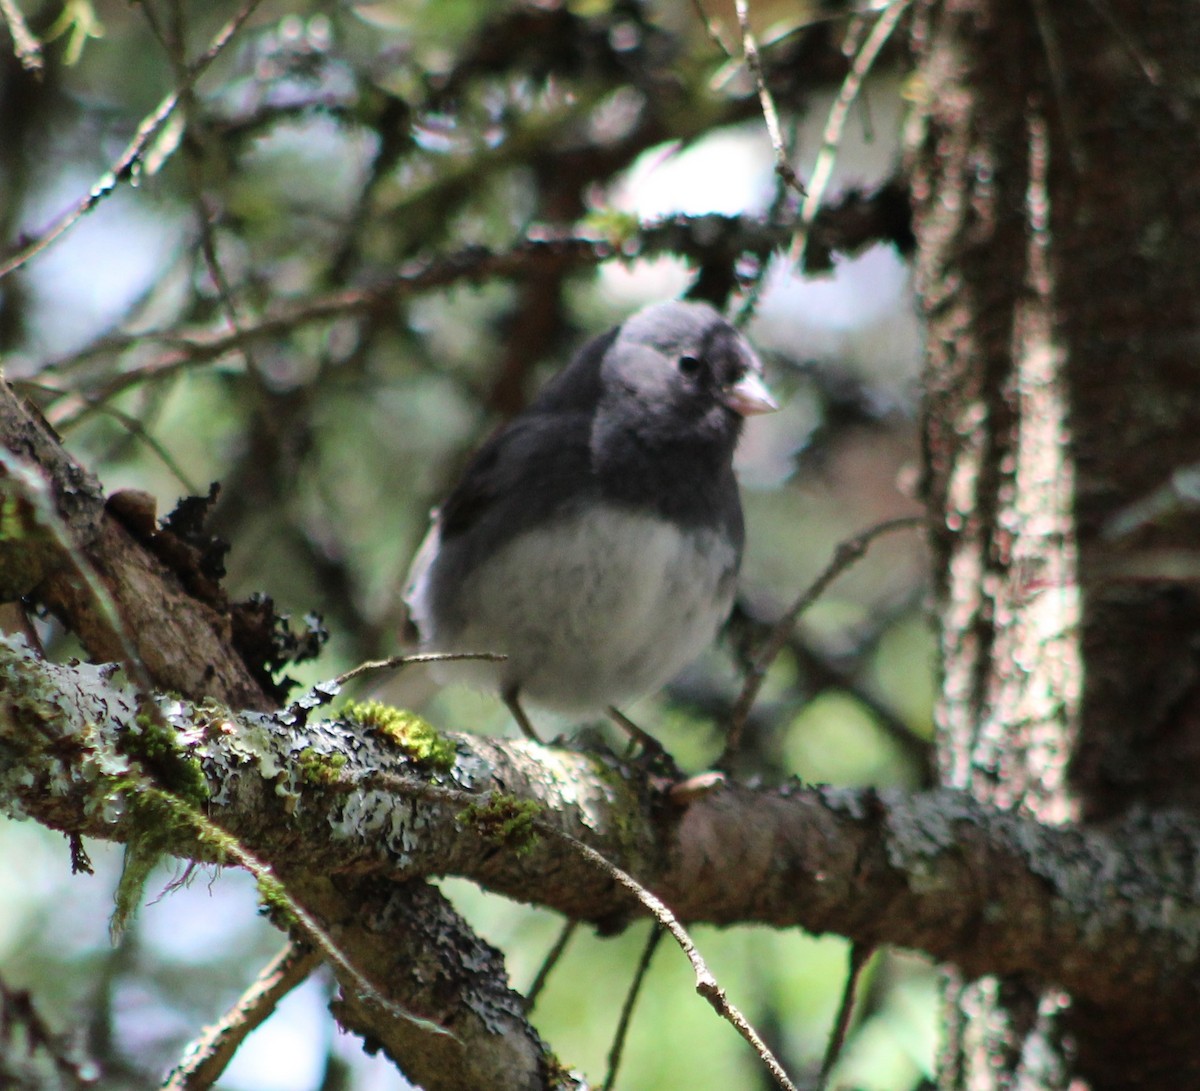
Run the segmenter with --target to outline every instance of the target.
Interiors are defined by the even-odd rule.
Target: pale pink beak
[[[779,405],[773,397],[760,376],[750,370],[743,377],[723,392],[723,401],[731,409],[743,417],[772,412],[778,409]]]

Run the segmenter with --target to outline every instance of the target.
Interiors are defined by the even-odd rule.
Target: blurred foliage
[[[630,0],[508,3],[462,0],[335,2],[260,3],[96,207],[0,283],[0,345],[6,369],[107,487],[150,491],[162,510],[222,483],[209,527],[231,544],[226,585],[235,597],[264,591],[295,618],[321,613],[332,637],[321,659],[291,672],[308,682],[400,649],[406,637],[400,585],[429,513],[473,447],[586,336],[650,300],[694,288],[720,303],[761,291],[751,330],[787,407],[750,429],[741,454],[750,539],[744,582],[747,617],[761,625],[801,591],[848,533],[915,508],[904,486],[916,457],[913,402],[917,342],[901,264],[887,250],[840,262],[833,282],[806,283],[749,228],[756,221],[784,240],[795,197],[780,189],[754,89],[686,4]],[[184,1041],[233,999],[278,943],[239,876],[202,877],[148,909],[114,951],[106,943],[115,854],[96,845],[97,876],[70,878],[67,846],[49,832],[7,822],[0,833],[0,978],[27,989],[53,1025],[77,1030],[113,1088],[146,1086],[175,1059]],[[44,42],[40,76],[10,53],[0,59],[0,230],[6,257],[37,241],[102,181],[148,117],[240,8],[224,1],[28,2],[22,8],[31,33]],[[812,610],[771,674],[753,718],[747,772],[841,783],[922,784],[930,729],[933,648],[921,617],[923,554],[915,535],[884,540]],[[837,1006],[846,960],[840,941],[737,929],[699,932],[705,958],[795,1073],[814,1070]],[[640,1001],[620,1087],[765,1087],[765,1077],[741,1041],[694,995],[686,962],[664,943]],[[847,1087],[913,1088],[931,1066],[933,990],[928,968],[888,954],[874,962],[842,1067]],[[771,90],[805,165],[847,60],[840,47],[850,19],[834,4],[752,6]],[[534,1019],[561,1058],[601,1080],[612,1028],[644,937],[642,925],[615,939],[578,935],[539,1002]],[[222,1087],[310,1088],[350,1063],[356,1088],[402,1087],[401,1079],[329,1029],[296,1037],[325,986],[260,1030]],[[635,710],[689,769],[713,761],[739,681],[737,656],[722,648]],[[558,927],[550,916],[447,881],[472,923],[508,953],[515,986],[527,986]],[[875,78],[871,113],[847,141],[834,186],[881,184],[892,173],[900,102],[894,67]],[[418,707],[445,727],[511,731],[498,701],[405,675],[387,684],[385,698]],[[737,42],[736,24],[713,9],[716,39]],[[41,618],[42,636],[64,655],[70,639]],[[759,220],[694,220],[710,210]],[[654,228],[651,215],[689,214]],[[489,259],[517,253],[497,274]]]

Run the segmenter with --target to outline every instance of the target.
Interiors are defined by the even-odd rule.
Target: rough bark
[[[356,977],[338,974],[344,992],[336,1011],[343,1026],[388,1053],[412,1078],[431,1091],[479,1086],[544,1089],[554,1076],[564,1088],[572,1081],[547,1063],[548,1054],[508,987],[500,955],[477,938],[446,901],[417,881],[394,891],[360,886],[352,874],[332,883],[321,872],[295,865],[284,850],[273,857],[293,897],[336,935],[338,945],[378,994],[403,1012],[424,1013],[451,1032],[443,1035],[362,998]],[[0,443],[10,458],[6,496],[23,511],[17,550],[37,534],[38,564],[24,568],[43,580],[36,592],[54,605],[97,660],[132,654],[139,674],[165,690],[241,708],[268,709],[274,705],[229,643],[230,619],[189,594],[176,575],[146,549],[101,505],[99,485],[63,451],[52,431],[21,403],[6,383],[0,383]],[[0,745],[0,772],[8,783],[38,780],[43,821],[67,830],[72,822],[53,817],[78,769],[53,740],[57,728],[37,724],[37,705],[12,677],[1,693],[5,740]],[[102,752],[110,759],[105,776],[159,776],[164,771],[127,756],[128,741],[137,735],[138,694],[95,696],[92,684],[116,668],[92,668],[50,704],[82,700],[84,734],[116,728]],[[42,766],[13,746],[11,730],[25,724],[25,740],[46,747]],[[65,540],[45,525],[47,514],[28,502],[30,492],[42,495]],[[108,595],[121,623],[119,633],[96,598],[96,584]],[[429,936],[437,936],[436,966],[429,966]],[[4,809],[21,811],[16,799],[6,795]],[[77,757],[87,753],[92,744],[81,738]],[[203,722],[212,725],[220,719],[210,710]],[[123,806],[115,797],[101,807]],[[203,858],[199,843],[191,851]]]
[[[103,516],[104,497],[98,481],[81,466],[64,457],[56,435],[37,412],[14,396],[7,383],[0,382],[0,430],[8,456],[0,477],[0,497],[4,498],[3,533],[0,537],[0,601],[7,602],[21,598],[67,563],[62,547],[50,530],[40,525],[35,505],[7,479],[29,467],[37,468],[44,481],[49,507],[60,514],[75,546],[83,548],[98,534]]]
[[[1049,822],[1110,820],[1139,806],[1195,808],[1198,724],[1196,541],[1186,484],[1200,456],[1200,373],[1194,348],[1200,274],[1193,245],[1200,225],[1200,148],[1194,138],[1197,99],[1185,76],[1200,46],[1200,15],[1194,5],[1130,2],[1097,5],[1009,4],[986,0],[921,4],[913,32],[925,97],[909,144],[921,299],[927,321],[926,490],[932,511],[944,681],[939,712],[943,782]],[[1188,1008],[1163,1005],[1148,1023],[1122,1007],[1061,995],[1036,979],[954,983],[944,1077],[947,1087],[1076,1087],[1081,1076],[1095,1088],[1176,1087],[1200,1083],[1200,1060]]]
[[[722,924],[749,922],[843,934],[865,944],[902,944],[954,962],[970,975],[998,972],[1053,982],[1094,1007],[1118,1007],[1149,1020],[1167,1003],[1187,1000],[1200,962],[1200,915],[1188,910],[1200,891],[1200,821],[1184,814],[1132,818],[1103,833],[1049,825],[947,789],[921,794],[786,786],[772,790],[726,784],[679,808],[635,770],[607,757],[463,734],[442,737],[451,747],[435,766],[416,748],[360,723],[326,720],[297,724],[292,716],[234,715],[164,697],[158,703],[175,732],[175,759],[195,763],[206,784],[205,817],[272,868],[301,905],[320,914],[340,948],[376,983],[411,976],[421,987],[403,994],[408,1008],[468,1038],[463,1021],[479,1019],[495,1037],[495,1049],[526,1053],[535,1070],[539,1045],[522,1018],[519,998],[506,990],[498,955],[459,930],[446,931],[454,912],[417,880],[450,874],[610,929],[644,910],[631,895],[577,852],[567,838],[583,840],[644,884],[686,921]],[[170,779],[162,746],[139,758],[146,709],[109,668],[44,664],[18,642],[0,639],[0,766],[12,771],[0,784],[6,804],[63,831],[121,841],[144,835],[136,778],[145,772]],[[226,859],[228,850],[187,820],[185,810],[166,825],[169,850],[199,859]],[[388,1045],[419,1033],[401,1018],[377,1036]],[[426,1035],[426,1047],[462,1049],[462,1043]],[[459,1087],[476,1058],[462,1058],[460,1074],[442,1085]],[[411,1064],[411,1043],[392,1054]]]

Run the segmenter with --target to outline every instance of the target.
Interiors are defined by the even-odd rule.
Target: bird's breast
[[[452,632],[433,623],[429,645],[444,650],[502,651],[509,659],[492,670],[492,684],[517,685],[534,701],[566,711],[589,710],[631,699],[660,687],[710,643],[730,609],[739,561],[739,544],[721,529],[686,528],[657,516],[612,505],[601,505],[563,516],[514,537],[468,575],[455,591],[455,614],[464,620]]]

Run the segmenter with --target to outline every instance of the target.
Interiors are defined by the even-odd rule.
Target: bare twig
[[[743,289],[743,297],[733,321],[735,326],[742,329],[751,321],[759,305],[769,266],[768,260],[760,260],[750,281]],[[794,220],[795,212],[789,200],[790,187],[784,178],[776,171],[775,193],[765,216],[767,222],[784,224]],[[786,155],[790,163],[798,144],[799,118],[793,114],[786,143]]]
[[[201,168],[197,153],[191,144],[186,154],[188,165],[188,174],[197,221],[202,252],[206,267],[215,287],[232,334],[238,339],[239,348],[247,367],[252,373],[257,371],[252,348],[252,341],[245,336],[244,323],[235,298],[233,290],[218,254],[214,229],[205,201]],[[192,96],[188,93],[189,109]]]
[[[743,51],[746,62],[755,80],[762,113],[776,158],[776,173],[802,197],[806,191],[789,161],[778,119],[778,114],[773,97],[766,83],[757,44],[750,25],[747,0],[735,0],[735,7],[742,38]]]
[[[139,161],[147,148],[179,105],[183,97],[228,45],[262,0],[244,0],[242,6],[214,37],[203,54],[188,66],[186,79],[163,99],[156,108],[141,121],[132,140],[106,173],[97,181],[87,195],[40,234],[0,260],[0,279],[19,268],[54,242],[103,200],[112,194],[120,183],[132,177]]]
[[[907,516],[884,521],[839,544],[830,562],[773,627],[765,644],[751,665],[744,684],[733,710],[725,750],[718,764],[719,768],[727,769],[738,751],[747,720],[770,666],[788,641],[798,619],[840,574],[861,558],[874,540],[893,531],[923,526],[925,521],[922,516]]]
[[[1163,85],[1162,73],[1158,64],[1147,55],[1133,35],[1120,21],[1108,0],[1089,0],[1090,5],[1101,16],[1117,38],[1120,43],[1148,81],[1156,87]]]
[[[858,983],[862,973],[876,949],[872,946],[856,942],[850,946],[848,970],[839,1008],[823,1059],[818,1079],[818,1091],[825,1091],[832,1071],[843,1051],[853,1012]]]
[[[200,150],[196,140],[182,141],[187,168],[186,179],[195,212],[202,255],[230,329],[241,340],[241,351],[247,366],[253,370],[254,361],[249,344],[242,336],[242,322],[232,288],[219,257],[212,221],[206,206]],[[147,22],[174,66],[177,79],[184,90],[180,98],[182,124],[185,129],[192,129],[196,105],[195,89],[187,80],[185,11],[184,6],[177,2],[172,6],[173,20],[169,30],[162,25],[150,4],[140,5]]]
[[[667,906],[656,896],[631,876],[590,846],[546,822],[538,820],[532,824],[538,832],[558,839],[569,845],[583,858],[604,872],[619,885],[631,893],[673,937],[692,965],[696,978],[696,990],[722,1018],[731,1023],[756,1052],[779,1087],[787,1091],[798,1090],[767,1045],[741,1012],[729,999],[703,960],[690,936]]]
[[[276,957],[266,966],[252,985],[218,1022],[207,1028],[186,1048],[183,1058],[163,1084],[164,1091],[205,1091],[217,1081],[246,1037],[269,1017],[286,994],[306,980],[322,961],[322,956],[306,945],[288,941]]]
[[[56,1082],[55,1086],[84,1088],[93,1086],[99,1081],[96,1066],[87,1061],[78,1060],[70,1056],[71,1051],[64,1041],[52,1031],[35,1007],[31,996],[27,991],[10,989],[0,979],[0,1056],[9,1056],[14,1044],[14,1028],[24,1028],[25,1050],[31,1054],[39,1050],[49,1058],[61,1082]]]
[[[907,758],[921,770],[923,783],[932,783],[931,763],[933,748],[931,740],[919,734],[893,709],[858,678],[858,667],[863,661],[864,649],[860,646],[855,649],[856,666],[848,669],[834,656],[794,634],[785,645],[812,687],[809,691],[834,688],[844,691],[870,712],[882,731],[900,747]]]
[[[472,660],[498,662],[507,658],[504,654],[487,652],[460,652],[458,653],[425,653],[396,656],[383,660],[365,662],[334,679],[332,684],[342,685],[364,674],[378,670],[389,670],[411,665],[441,662],[466,661]]]
[[[44,68],[41,42],[31,33],[15,0],[0,0],[0,16],[8,26],[13,42],[14,54],[25,70],[40,76]]]
[[[46,411],[47,418],[58,430],[68,429],[94,410],[97,405],[130,388],[243,352],[243,347],[253,341],[281,337],[309,324],[348,317],[378,315],[392,317],[397,301],[466,281],[526,278],[535,273],[562,271],[637,255],[644,258],[670,252],[699,257],[710,250],[714,234],[736,240],[740,249],[763,259],[790,239],[790,229],[751,217],[674,216],[639,227],[634,236],[620,243],[585,233],[542,231],[500,251],[473,245],[449,254],[407,262],[394,274],[367,287],[340,290],[286,305],[262,318],[244,321],[241,331],[198,329],[164,329],[107,337],[78,352],[45,365],[40,374],[39,389],[61,400]],[[59,388],[47,380],[83,363],[158,343],[164,347],[159,357],[140,367],[106,370],[102,385],[89,392],[80,392],[77,383]]]
[[[657,924],[653,924],[637,966],[623,1005],[618,1022],[608,1060],[608,1071],[601,1091],[613,1091],[634,1007],[649,968],[651,961],[663,934],[663,928]]]
[[[1077,173],[1082,174],[1086,168],[1086,154],[1068,85],[1063,49],[1050,11],[1045,0],[1033,0],[1032,6],[1039,35],[1042,41],[1052,88],[1070,161]]]
[[[849,110],[856,99],[865,78],[911,0],[893,0],[882,13],[864,42],[843,82],[826,123],[821,147],[809,181],[808,190],[801,208],[800,223],[791,248],[791,261],[798,266],[803,262],[809,236],[835,164]]]
[[[110,416],[135,439],[143,443],[177,481],[187,495],[199,495],[202,491],[199,485],[191,480],[175,458],[162,442],[157,439],[139,419],[109,404],[100,404],[96,406],[97,411]]]
[[[730,1001],[699,953],[691,937],[665,903],[626,872],[589,845],[545,820],[532,817],[528,827],[539,834],[565,843],[583,859],[603,872],[637,899],[663,929],[670,933],[691,963],[696,976],[696,991],[705,998],[719,1015],[731,1024],[752,1047],[766,1066],[778,1085],[786,1091],[798,1091],[769,1048],[738,1008]],[[459,803],[476,809],[485,808],[493,793],[477,793],[447,788],[409,777],[377,772],[356,785],[371,784],[418,799],[447,803]]]
[[[711,18],[705,10],[701,0],[692,0],[695,12],[708,37],[726,58],[732,58],[732,51],[722,37],[716,21]]]
[[[578,921],[568,920],[564,925],[555,943],[547,954],[525,995],[525,1007],[527,1011],[532,1010],[553,969],[557,964],[578,927]]]
[[[318,683],[289,706],[288,713],[292,715],[301,715],[304,710],[319,707],[338,694],[347,682],[373,671],[397,669],[412,665],[465,660],[484,661],[504,661],[507,657],[501,653],[479,652],[457,653],[425,653],[394,656],[384,660],[367,661],[332,679]]]

